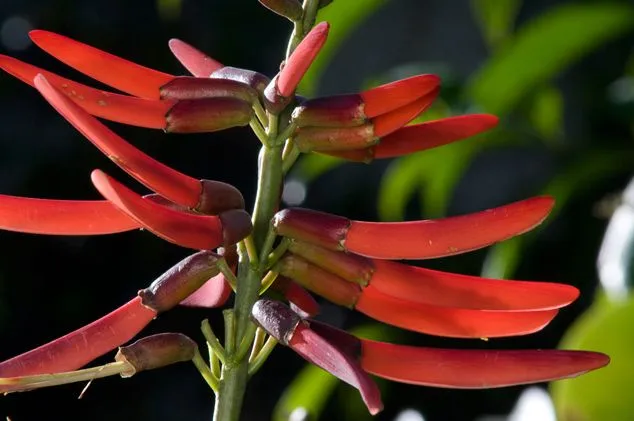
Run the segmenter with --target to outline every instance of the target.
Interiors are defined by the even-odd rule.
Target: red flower
[[[36,88],[57,111],[123,170],[155,193],[142,197],[99,170],[92,171],[92,182],[106,201],[62,201],[0,196],[0,228],[31,233],[71,235],[105,234],[143,228],[166,240],[198,251],[178,263],[126,304],[98,320],[63,337],[0,364],[0,389],[2,393],[50,383],[39,378],[13,378],[74,370],[135,337],[156,315],[180,304],[208,307],[222,305],[235,285],[237,268],[263,274],[261,295],[270,285],[303,316],[310,317],[320,310],[307,289],[338,304],[354,308],[378,320],[413,331],[449,337],[473,338],[523,335],[542,329],[562,308],[578,298],[577,288],[561,284],[517,281],[501,281],[440,272],[393,262],[386,259],[428,259],[467,252],[519,235],[541,223],[554,205],[550,197],[538,197],[476,213],[442,219],[392,223],[363,222],[305,209],[286,209],[276,213],[271,205],[264,225],[272,225],[268,237],[257,222],[253,241],[251,217],[244,210],[244,201],[238,189],[224,183],[193,178],[154,160],[112,132],[94,117],[171,132],[208,132],[250,124],[267,150],[286,151],[314,151],[359,161],[403,155],[468,137],[497,125],[496,116],[470,115],[405,126],[429,106],[439,93],[439,78],[433,75],[419,75],[354,94],[306,100],[295,96],[295,88],[327,39],[328,25],[322,22],[310,31],[271,80],[255,71],[226,67],[179,40],[170,41],[170,49],[195,77],[179,77],[152,70],[59,35],[37,30],[30,34],[36,45],[74,68],[129,95],[100,91],[61,77],[9,57],[0,56],[0,67]],[[600,353],[564,351],[466,351],[419,348],[362,340],[328,326],[302,318],[278,301],[260,300],[253,308],[253,317],[269,334],[311,361],[358,388],[371,413],[382,408],[379,393],[368,373],[402,382],[431,386],[466,388],[496,387],[570,377],[608,364],[608,357]],[[171,362],[192,359],[200,367],[199,356],[192,356],[187,341],[166,342],[159,338],[124,356],[125,361],[107,372],[126,374],[132,368],[156,367]],[[264,129],[266,118],[278,119],[283,110],[288,119],[273,136]],[[287,17],[298,14],[290,2],[266,2]],[[253,339],[245,327],[236,329],[248,346]],[[238,260],[235,244],[243,240],[243,252]],[[284,238],[276,250],[272,250],[278,235]],[[249,250],[258,239],[261,250]],[[132,363],[130,358],[139,356],[140,363]],[[226,358],[224,349],[214,356]]]

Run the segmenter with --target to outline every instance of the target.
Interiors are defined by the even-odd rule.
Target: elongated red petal
[[[91,201],[40,199],[4,195],[0,195],[0,229],[27,233],[55,235],[94,235],[118,233],[137,229],[141,226],[134,220],[119,210],[111,203],[107,201]]]
[[[29,33],[32,41],[42,49],[59,60],[81,72],[101,82],[134,96],[151,99],[159,99],[159,88],[174,78],[171,75],[145,67],[61,35],[41,30],[34,30]]]
[[[171,51],[180,63],[194,76],[199,77],[207,78],[215,71],[224,67],[225,66],[194,47],[178,39],[171,39],[168,44]]]
[[[366,373],[360,367],[355,355],[349,355],[334,344],[326,337],[322,336],[322,332],[318,332],[301,323],[299,323],[287,345],[308,361],[322,368],[347,383],[358,389],[370,413],[374,415],[381,411],[383,407],[378,387]]]
[[[180,212],[148,201],[144,201],[141,197],[99,170],[95,170],[91,175],[93,183],[102,195],[121,210],[137,221],[145,228],[163,239],[185,247],[202,250],[214,249],[223,243],[223,230],[222,223],[219,217]]]
[[[0,67],[17,78],[34,87],[34,78],[39,74],[43,74],[52,86],[59,90],[92,115],[113,121],[147,128],[164,129],[166,125],[166,114],[176,102],[171,100],[151,100],[112,93],[95,89],[59,76],[52,73],[10,57],[0,55]]]
[[[283,97],[288,97],[292,95],[295,89],[319,52],[325,43],[328,35],[329,25],[327,22],[321,22],[315,26],[306,36],[291,55],[280,72],[277,82],[277,89]]]
[[[470,137],[495,127],[499,121],[496,116],[485,114],[473,114],[446,118],[427,122],[402,128],[383,138],[374,148],[374,158],[389,158],[408,154],[440,146]]]
[[[473,389],[490,388],[549,381],[574,377],[607,365],[610,360],[608,356],[597,352],[549,350],[460,350],[438,349],[404,346],[367,340],[362,340],[361,364],[364,370],[374,375],[398,382],[436,387]]]
[[[189,307],[214,308],[221,306],[225,303],[231,294],[232,290],[225,277],[222,273],[211,278],[197,290],[180,303],[181,305]]]
[[[439,86],[440,80],[439,76],[428,74],[415,76],[389,83],[364,91],[359,94],[365,104],[364,109],[364,113],[369,119],[405,106],[428,94]]]
[[[435,220],[428,220],[407,222],[383,223],[352,221],[346,235],[344,245],[347,250],[364,256],[385,259],[419,259],[434,258],[458,254],[481,248],[523,233],[535,227],[544,220],[554,205],[554,201],[551,197],[541,196],[517,202],[504,206],[475,213]]]
[[[568,305],[578,297],[579,292],[575,287],[563,284],[540,282],[498,280],[436,271],[383,260],[374,260],[375,271],[372,276],[370,283],[377,291],[395,298],[437,306],[481,310],[515,310],[522,311],[555,309]]]
[[[107,315],[73,332],[30,351],[0,363],[0,377],[10,377],[54,373],[75,370],[133,338],[139,332],[156,316],[156,312],[142,305],[139,296],[130,301]]]
[[[431,105],[436,98],[439,92],[439,88],[435,88],[432,92],[413,102],[384,114],[382,114],[372,119],[374,127],[374,133],[375,137],[383,137],[399,129],[414,119]]]
[[[42,75],[35,77],[35,86],[55,109],[98,148],[125,171],[146,186],[172,201],[187,207],[194,207],[198,204],[202,190],[200,181],[185,175],[153,159],[125,141],[89,114],[74,102],[50,85]]]
[[[542,329],[556,316],[558,310],[532,311],[527,312],[513,311],[489,311],[435,306],[389,296],[380,292],[370,284],[363,291],[356,304],[355,309],[377,320],[399,327],[418,332],[439,336],[462,338],[487,338],[523,335],[533,333]]]

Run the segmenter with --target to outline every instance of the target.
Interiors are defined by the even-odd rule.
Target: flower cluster
[[[439,92],[439,77],[421,74],[354,94],[307,99],[295,95],[296,87],[326,41],[329,25],[305,19],[307,11],[296,0],[262,2],[295,22],[294,40],[279,73],[271,79],[257,72],[225,66],[182,41],[171,39],[169,46],[176,57],[193,76],[175,76],[149,69],[60,35],[39,30],[30,33],[33,42],[60,61],[126,94],[97,90],[12,58],[0,55],[0,68],[34,87],[66,119],[114,163],[154,193],[141,196],[99,170],[92,171],[92,182],[105,201],[49,200],[0,195],[0,229],[51,235],[94,235],[144,229],[174,244],[196,250],[119,308],[92,323],[40,347],[0,363],[0,392],[16,391],[117,374],[125,375],[191,359],[222,402],[223,389],[240,382],[234,379],[256,371],[278,341],[358,389],[372,414],[383,408],[378,389],[367,373],[405,383],[454,388],[488,388],[571,377],[606,365],[609,360],[604,354],[581,351],[535,351],[449,350],[414,347],[363,340],[312,319],[320,308],[308,290],[334,303],[357,310],[378,321],[425,334],[461,338],[487,338],[523,335],[543,329],[562,308],[576,299],[579,291],[571,286],[546,282],[504,281],[434,271],[397,262],[401,259],[430,259],[467,252],[519,235],[541,223],[554,205],[550,197],[538,197],[468,215],[399,223],[363,222],[301,208],[277,210],[282,177],[301,153],[315,152],[363,162],[421,151],[475,135],[497,125],[496,117],[480,113],[407,125],[432,104]],[[251,216],[239,191],[226,183],[193,178],[156,161],[111,131],[96,118],[174,133],[211,132],[249,124],[263,144],[255,209]],[[115,362],[96,369],[77,370],[92,360],[132,340],[155,316],[180,304],[210,308],[224,305],[232,290],[236,292],[234,311],[229,313],[224,347],[204,322],[203,328],[211,350],[209,366],[201,357],[194,342],[180,334],[154,335],[120,349]],[[271,289],[288,304],[262,297]],[[310,2],[322,7],[330,2]],[[243,374],[231,374],[243,366]]]

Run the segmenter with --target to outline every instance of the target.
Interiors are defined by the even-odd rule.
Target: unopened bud
[[[195,354],[197,345],[191,338],[179,333],[164,333],[143,338],[128,346],[120,347],[115,357],[116,361],[129,363],[130,369],[120,373],[122,377],[129,377],[139,372],[163,367],[175,363],[189,361],[193,359]]]
[[[254,88],[242,82],[228,79],[189,77],[177,77],[160,88],[161,99],[175,99],[179,100],[192,99],[215,98],[223,97],[239,99],[251,103],[257,100],[258,94]]]
[[[281,343],[287,346],[298,324],[302,322],[301,318],[287,306],[278,301],[266,299],[261,299],[254,304],[252,310],[252,317],[256,323],[264,329],[268,333]]]
[[[250,103],[239,99],[231,98],[205,98],[207,99],[185,100],[178,101],[168,112],[166,116],[167,124],[165,128],[165,132],[184,133],[195,133],[212,132],[240,126],[245,126],[251,121],[254,112]]]
[[[158,312],[162,312],[171,309],[182,301],[203,285],[208,279],[219,273],[217,266],[217,261],[221,257],[210,251],[201,251],[187,257],[171,268],[157,279],[147,288],[139,291],[138,295],[142,298],[142,304]]]

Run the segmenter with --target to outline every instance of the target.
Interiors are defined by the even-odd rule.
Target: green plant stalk
[[[258,185],[253,215],[253,223],[254,229],[253,236],[256,249],[262,252],[269,253],[262,249],[272,218],[277,210],[282,183],[282,148],[279,144],[272,147],[263,147],[258,177]],[[220,387],[216,402],[214,421],[239,421],[240,414],[248,377],[248,359],[246,353],[239,355],[236,346],[227,357],[227,362],[223,367]],[[241,258],[238,270],[238,282],[234,308],[236,334],[235,338],[237,345],[245,342],[250,344],[253,339],[254,330],[248,328],[250,322],[250,313],[253,305],[258,298],[263,271],[258,265],[252,265],[248,259]]]

